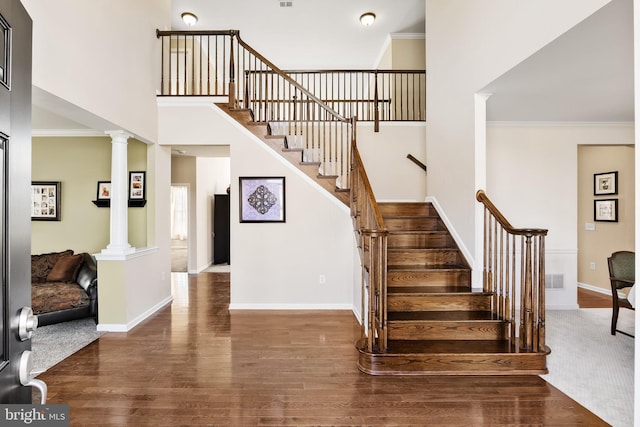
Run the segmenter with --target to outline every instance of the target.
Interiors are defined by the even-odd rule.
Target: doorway
[[[171,186],[170,200],[171,212],[170,218],[171,224],[171,272],[188,272],[189,226],[189,188],[187,184],[175,184]]]

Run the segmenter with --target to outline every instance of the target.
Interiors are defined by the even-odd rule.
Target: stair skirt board
[[[399,353],[368,353],[363,346],[363,340],[357,344],[359,355],[357,364],[359,371],[371,375],[416,375],[428,376],[499,375],[543,375],[548,373],[546,358],[550,351],[534,353],[518,352],[514,350],[510,352],[488,352],[484,353],[475,351],[473,344],[469,344],[469,352]]]

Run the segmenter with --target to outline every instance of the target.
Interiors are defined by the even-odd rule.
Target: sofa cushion
[[[79,270],[84,259],[80,253],[75,255],[64,255],[60,257],[47,275],[46,281],[51,282],[73,282],[75,281]]]
[[[69,249],[61,252],[56,252],[37,255],[31,255],[31,279],[32,283],[45,282],[50,271],[61,256],[68,255],[66,256],[73,255],[73,250]]]
[[[32,305],[35,315],[45,313],[69,309],[84,306],[89,304],[89,298],[85,291],[78,285],[74,283],[50,282],[36,283],[32,285]]]

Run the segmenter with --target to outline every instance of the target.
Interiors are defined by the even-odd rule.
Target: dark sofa
[[[82,318],[91,317],[97,322],[97,268],[94,258],[88,253],[75,254],[72,250],[36,255],[31,255],[32,305],[33,312],[38,318],[38,325],[43,326]]]

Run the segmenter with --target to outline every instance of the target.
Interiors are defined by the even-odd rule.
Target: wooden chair
[[[611,334],[614,335],[618,332],[628,336],[634,336],[622,331],[617,330],[617,322],[620,307],[626,308],[634,310],[634,308],[626,297],[619,296],[618,291],[624,288],[629,288],[633,286],[635,282],[635,253],[630,251],[618,251],[613,253],[608,259],[608,263],[613,305],[613,311],[611,325]]]

